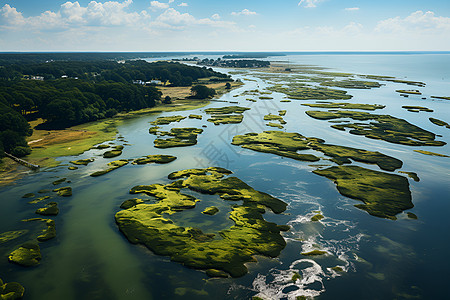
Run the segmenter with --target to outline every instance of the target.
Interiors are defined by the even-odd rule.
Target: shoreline
[[[120,113],[113,117],[96,121],[73,126],[63,130],[33,130],[33,135],[27,138],[28,143],[32,148],[32,153],[22,159],[31,163],[39,165],[43,168],[54,167],[60,164],[55,158],[66,156],[72,156],[79,155],[90,149],[95,145],[113,139],[118,133],[117,127],[125,120],[147,115],[165,112],[193,110],[207,106],[214,100],[231,91],[243,85],[241,82],[231,82],[231,89],[227,90],[220,87],[225,83],[213,83],[206,86],[216,88],[217,95],[212,99],[201,100],[199,99],[185,99],[190,93],[190,87],[161,87],[163,94],[162,99],[168,95],[173,99],[173,103],[169,104],[160,104],[153,107],[125,113]],[[21,178],[33,171],[15,162],[11,159],[5,157],[0,164],[0,186],[8,185]],[[44,121],[41,119],[29,122],[33,128]]]

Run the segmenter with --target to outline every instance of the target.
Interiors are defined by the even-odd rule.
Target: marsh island
[[[207,169],[196,169],[179,171],[168,175],[171,180],[178,180],[166,185],[156,184],[145,186],[136,186],[129,190],[131,194],[145,194],[156,198],[157,202],[153,204],[138,204],[118,212],[115,217],[119,228],[125,235],[130,242],[142,244],[158,255],[170,256],[171,260],[189,267],[206,270],[207,274],[214,277],[228,274],[233,277],[239,277],[247,274],[247,267],[243,264],[256,261],[253,256],[257,254],[272,257],[277,257],[286,244],[280,233],[277,224],[265,221],[263,215],[267,209],[279,214],[287,208],[285,203],[265,193],[256,191],[236,177],[228,177],[232,172],[225,169],[212,167]],[[216,194],[220,196],[221,201],[229,202],[231,206],[230,219],[235,223],[231,227],[215,232],[204,232],[193,223],[191,227],[181,226],[171,219],[171,215],[182,214],[187,210],[196,210],[196,202],[202,201],[195,197],[182,193],[183,189],[189,189],[202,194]],[[210,207],[204,214],[215,215],[217,211]],[[231,204],[241,202],[243,204]]]

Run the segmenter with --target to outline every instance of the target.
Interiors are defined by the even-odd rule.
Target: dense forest
[[[26,76],[35,76],[44,77],[43,80],[53,80],[60,79],[64,77],[81,79],[93,82],[110,81],[126,83],[131,83],[135,80],[149,81],[152,80],[159,80],[163,82],[168,82],[174,86],[190,86],[192,82],[201,78],[209,77],[228,78],[225,74],[215,72],[211,69],[193,67],[178,63],[160,62],[149,63],[142,60],[124,62],[123,64],[113,61],[56,61],[47,63],[31,64],[21,64],[0,66],[0,80],[15,80],[22,79]]]
[[[120,63],[113,61],[99,60],[97,61],[55,61],[44,63],[27,63],[0,65],[0,158],[6,152],[20,157],[30,153],[30,149],[24,139],[33,133],[27,121],[33,118],[42,118],[46,120],[42,127],[49,129],[59,129],[91,121],[113,116],[119,112],[136,110],[155,106],[157,102],[161,100],[161,93],[156,87],[142,83],[151,82],[156,80],[165,85],[174,86],[189,86],[201,78],[210,78],[214,81],[226,81],[231,80],[227,75],[213,71],[211,68],[190,66],[172,62],[158,62],[150,63],[141,60],[129,61]]]

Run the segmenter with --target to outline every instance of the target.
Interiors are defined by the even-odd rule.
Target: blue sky
[[[413,50],[450,51],[450,0],[384,0],[372,1],[338,0],[252,1],[170,0],[157,1],[151,0],[84,1],[34,0],[0,0],[0,51],[372,51]]]

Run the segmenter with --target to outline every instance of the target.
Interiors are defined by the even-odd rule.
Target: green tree
[[[166,96],[163,101],[164,104],[171,104],[172,103],[171,98],[170,96]]]
[[[196,85],[191,88],[191,89],[192,98],[201,99],[212,98],[216,93],[216,91],[212,88],[208,88],[207,86],[203,85]]]
[[[3,143],[0,137],[0,161],[1,163],[1,159],[5,156]],[[1,132],[0,135],[1,137]]]
[[[31,150],[27,144],[27,143],[24,136],[17,132],[7,129],[9,130],[1,131],[0,134],[0,140],[3,145],[4,151],[12,154],[16,156],[24,156],[32,152],[31,151]]]
[[[65,125],[72,124],[76,119],[75,111],[72,105],[71,101],[64,99],[58,99],[54,100],[47,105],[46,110],[41,115],[46,118],[49,122],[53,123],[57,123],[60,125]]]

